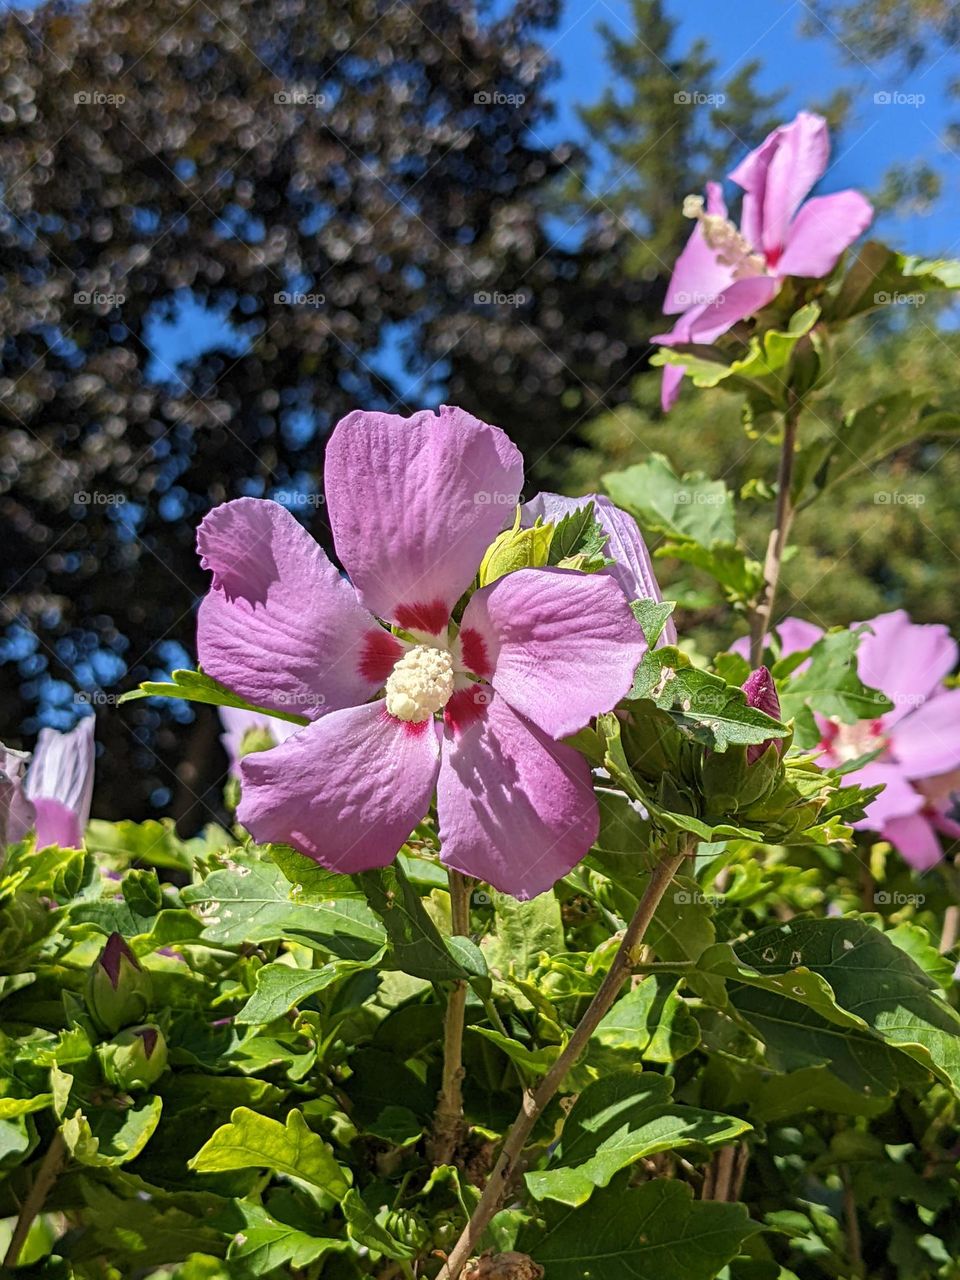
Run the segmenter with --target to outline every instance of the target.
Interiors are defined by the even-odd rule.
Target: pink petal
[[[873,218],[873,206],[859,192],[849,190],[810,199],[800,209],[789,228],[786,247],[776,267],[777,274],[817,278],[827,275],[833,268],[842,253],[870,224]]]
[[[678,399],[683,379],[686,372],[686,366],[666,365],[663,369],[661,388],[661,407],[664,413],[669,412]]]
[[[352,586],[338,573],[314,539],[286,509],[271,501],[244,498],[215,507],[200,524],[197,541],[203,567],[213,572],[213,585],[199,609],[197,647],[202,670],[256,705],[303,715],[313,720],[331,710],[364,702],[383,684],[402,648],[379,627],[360,603]],[[391,662],[378,652],[384,639],[396,650]]]
[[[560,738],[581,729],[593,716],[612,709],[630,688],[636,668],[646,649],[646,641],[619,585],[610,577],[556,569],[522,569],[473,594],[463,616],[463,627],[481,635],[493,670],[491,684],[509,705],[553,737]]]
[[[636,521],[604,495],[588,494],[576,499],[547,492],[542,492],[522,507],[522,523],[526,528],[533,524],[538,516],[546,522],[556,522],[590,502],[594,503],[594,514],[608,536],[604,551],[605,556],[616,562],[601,572],[612,577],[620,586],[629,601],[645,599],[661,602],[662,598],[650,555]],[[676,629],[671,617],[666,624],[660,643],[676,643]]]
[[[772,276],[762,275],[734,281],[713,303],[706,306],[691,320],[688,328],[689,336],[686,341],[708,345],[740,321],[748,318],[768,304],[779,291],[780,281]]]
[[[894,709],[883,716],[884,725],[888,728],[913,711],[933,692],[957,664],[958,648],[945,626],[938,624],[913,624],[905,611],[898,610],[874,618],[867,623],[871,630],[861,638],[857,654],[858,674],[866,685],[879,689],[894,702]]]
[[[868,807],[866,817],[853,825],[860,829],[879,831],[892,819],[904,817],[918,812],[923,808],[924,799],[910,784],[897,765],[873,760],[864,767],[844,776],[844,785],[858,785],[868,787],[882,784],[884,788]]]
[[[801,203],[825,171],[829,156],[829,135],[826,121],[819,115],[801,111],[791,123],[775,130],[729,174],[745,191],[741,217],[741,231],[753,248],[764,250],[773,267],[786,244],[789,225]]]
[[[511,710],[496,693],[487,705],[470,702],[470,690],[456,695],[449,705],[437,799],[442,862],[524,900],[547,890],[585,855],[598,835],[599,817],[589,769],[583,757],[569,747],[555,742]],[[469,715],[458,716],[457,700],[469,706]]]
[[[225,731],[219,736],[230,763],[230,772],[239,778],[240,753],[244,739],[252,729],[270,734],[276,743],[283,742],[300,727],[295,723],[257,712],[236,707],[220,706],[218,712]]]
[[[784,658],[810,648],[822,638],[824,631],[820,626],[801,618],[787,617],[777,624],[775,628],[780,644],[780,657]]]
[[[454,604],[472,580],[487,547],[511,520],[521,496],[524,475],[521,455],[503,432],[456,408],[443,406],[438,415],[425,410],[408,419],[395,415],[357,411],[344,418],[333,431],[326,450],[325,489],[337,553],[365,603],[372,611],[407,628],[438,633],[445,627]]]
[[[80,847],[90,813],[94,780],[95,740],[95,717],[87,716],[80,720],[73,729],[65,733],[49,728],[41,729],[23,789],[36,808],[37,848],[59,843],[64,847]]]
[[[946,773],[960,766],[960,688],[936,693],[921,706],[900,718],[891,732],[891,749],[902,769],[904,776],[913,779],[921,779]]]
[[[19,842],[35,824],[34,806],[25,793],[24,786],[26,768],[29,757],[28,753],[9,748],[0,742],[0,857],[6,845]]]
[[[326,867],[348,873],[388,864],[428,810],[439,767],[438,725],[432,719],[419,724],[403,723],[387,714],[382,700],[362,706],[335,711],[294,734],[274,749],[245,756],[241,762],[242,796],[236,816],[259,843],[287,843]]]
[[[917,871],[926,871],[937,865],[943,859],[943,852],[933,827],[927,817],[920,813],[916,815],[894,818],[885,823],[881,833],[884,839],[894,846],[905,860]]]
[[[711,300],[733,281],[733,268],[720,262],[714,250],[709,247],[704,238],[701,226],[698,222],[676,261],[662,309],[665,314],[681,313]],[[708,213],[726,217],[727,212],[720,184],[712,182],[707,184],[707,197],[706,208]]]

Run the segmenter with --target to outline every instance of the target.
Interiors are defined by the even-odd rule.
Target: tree
[[[382,352],[398,325],[418,347],[417,332],[461,311],[496,250],[499,225],[527,217],[532,196],[558,170],[559,160],[533,136],[550,111],[543,91],[551,70],[534,33],[556,17],[556,0],[520,0],[496,18],[487,4],[353,0],[349,4],[220,0],[193,6],[162,0],[145,8],[131,0],[93,0],[87,5],[48,4],[27,15],[7,10],[0,26],[7,106],[0,170],[5,202],[0,225],[3,250],[0,508],[7,533],[3,559],[5,735],[32,731],[40,715],[64,726],[77,714],[74,697],[192,656],[193,608],[207,585],[194,553],[194,526],[211,504],[244,493],[279,496],[324,537],[319,475],[323,433],[355,406],[405,409]],[[119,797],[134,816],[173,786],[174,728],[166,713],[145,708],[103,718],[108,750],[131,767],[101,781],[98,807],[109,814]],[[217,778],[201,766],[215,731],[209,716],[180,775],[182,812]],[[182,363],[156,335],[191,319],[195,345]],[[485,325],[501,332],[511,319],[493,308]]]

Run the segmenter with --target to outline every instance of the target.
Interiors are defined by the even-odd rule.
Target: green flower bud
[[[553,525],[538,525],[528,528],[520,529],[520,513],[519,507],[513,528],[501,533],[486,552],[480,566],[479,579],[481,587],[489,585],[505,575],[523,568],[542,567],[547,564],[554,529]]]
[[[141,1020],[150,1008],[152,985],[150,976],[142,967],[120,934],[111,934],[100,955],[88,974],[85,991],[87,1010],[98,1028],[103,1032],[114,1033],[124,1026]]]
[[[97,1052],[104,1078],[110,1084],[125,1091],[134,1091],[149,1088],[167,1068],[167,1044],[160,1029],[150,1024],[126,1029],[111,1040],[98,1045]]]

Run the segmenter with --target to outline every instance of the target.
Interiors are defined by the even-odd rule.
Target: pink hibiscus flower
[[[683,211],[698,223],[674,267],[663,308],[665,315],[680,315],[672,330],[652,338],[665,346],[687,343],[709,343],[772,301],[787,276],[818,278],[828,275],[846,248],[871,224],[874,209],[862,194],[852,190],[805,199],[826,170],[829,156],[829,135],[826,121],[819,115],[801,111],[790,124],[777,128],[728,175],[744,191],[739,229],[728,217],[720,183],[708,182],[706,206],[701,196],[688,196]],[[685,367],[664,367],[661,405],[669,411],[678,396]]]
[[[913,624],[905,611],[899,610],[870,619],[871,632],[862,637],[857,654],[858,675],[865,685],[881,690],[894,705],[891,710],[874,719],[845,724],[818,716],[823,762],[836,767],[878,750],[879,756],[847,776],[850,782],[866,786],[883,784],[884,789],[871,804],[857,828],[875,831],[897,848],[906,861],[919,870],[927,870],[943,858],[937,832],[960,839],[960,781],[954,772],[960,767],[960,690],[944,688],[943,680],[957,665],[958,647],[943,624]],[[824,633],[812,624],[789,618],[778,627],[782,657],[808,647]],[[745,652],[739,641],[734,650]]]
[[[12,842],[22,839],[33,827],[38,849],[56,845],[65,848],[80,848],[90,813],[94,780],[95,742],[95,717],[87,716],[80,720],[72,730],[64,733],[51,728],[42,728],[21,786],[17,773],[21,773],[24,758],[20,752],[21,768],[13,776],[13,791],[8,808],[8,840]]]
[[[198,613],[198,656],[203,670],[260,707],[301,711],[311,722],[272,749],[241,760],[242,797],[237,816],[259,842],[285,842],[330,868],[348,872],[389,864],[436,797],[443,863],[522,898],[544,891],[578,862],[598,835],[598,811],[587,760],[560,740],[614,706],[629,688],[646,643],[621,587],[610,574],[589,575],[553,568],[519,570],[474,593],[456,624],[453,608],[473,582],[485,550],[508,522],[523,487],[522,457],[503,432],[454,407],[410,417],[356,411],[341,421],[330,436],[325,459],[325,491],[336,551],[350,578],[343,578],[291,513],[269,501],[244,498],[214,508],[198,528],[198,550],[214,582]]]

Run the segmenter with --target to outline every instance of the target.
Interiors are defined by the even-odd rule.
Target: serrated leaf
[[[200,671],[178,669],[172,672],[170,682],[143,681],[137,689],[126,692],[118,700],[118,704],[149,697],[166,697],[218,706],[236,707],[303,726],[309,723],[309,718],[295,713],[280,711],[251,704],[211,677]]]
[[[550,1199],[575,1207],[585,1204],[597,1188],[604,1188],[619,1171],[659,1151],[675,1151],[694,1146],[710,1146],[730,1141],[752,1127],[742,1119],[679,1104],[672,1099],[673,1080],[648,1072],[620,1071],[589,1084],[578,1097],[563,1126],[562,1137],[551,1157],[551,1168],[526,1174],[527,1187],[536,1200]]]
[[[248,1168],[264,1168],[308,1183],[339,1199],[348,1193],[349,1182],[327,1143],[310,1129],[300,1111],[294,1109],[288,1112],[285,1123],[260,1115],[246,1107],[238,1107],[232,1112],[230,1122],[220,1127],[188,1163],[190,1168],[201,1174]]]

